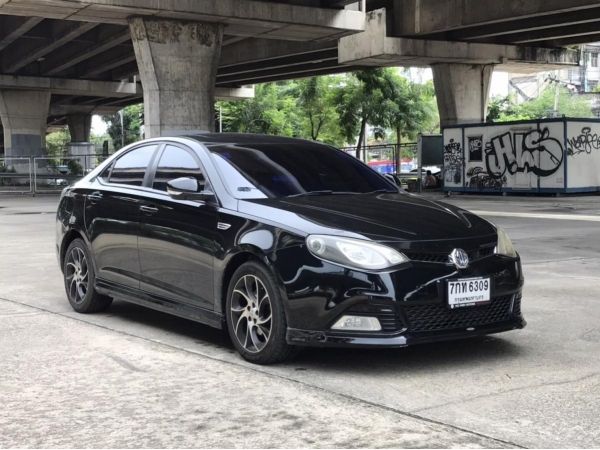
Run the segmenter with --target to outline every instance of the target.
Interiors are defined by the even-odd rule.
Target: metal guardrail
[[[0,157],[0,194],[17,194],[58,193],[66,186],[75,182],[91,171],[107,157],[100,154],[85,154],[85,155],[54,157],[31,156],[27,157]]]
[[[9,193],[23,193],[21,194],[33,193],[32,174],[32,158],[26,157],[0,157],[0,193],[8,192]]]

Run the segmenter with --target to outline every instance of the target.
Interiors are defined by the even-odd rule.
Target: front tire
[[[69,302],[74,310],[80,313],[92,313],[102,311],[109,307],[112,302],[112,298],[97,293],[94,287],[95,279],[95,273],[88,249],[83,240],[78,238],[73,240],[66,250],[63,265],[63,272],[65,288]]]
[[[226,306],[226,320],[230,338],[237,350],[244,359],[257,364],[271,364],[285,361],[291,358],[295,352],[295,348],[287,344],[286,339],[287,325],[281,296],[273,275],[262,265],[256,262],[247,262],[240,266],[234,273],[228,287]]]

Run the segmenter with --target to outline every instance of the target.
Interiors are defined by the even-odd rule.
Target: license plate
[[[490,294],[491,288],[490,278],[479,278],[469,278],[453,280],[447,282],[448,304],[451,309],[476,305],[486,303],[490,301]]]

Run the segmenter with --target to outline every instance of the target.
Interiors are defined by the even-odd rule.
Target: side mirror
[[[182,200],[197,200],[206,201],[214,198],[214,192],[206,190],[199,191],[199,185],[197,179],[190,177],[182,177],[170,180],[167,183],[167,191],[168,195],[175,199]]]

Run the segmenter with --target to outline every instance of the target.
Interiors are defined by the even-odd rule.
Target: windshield
[[[306,195],[324,195],[346,193],[355,194],[385,191],[390,192],[398,192],[396,188],[374,171],[353,157],[343,152],[324,145],[308,143],[281,144],[255,144],[245,147],[229,145],[209,147],[224,182],[236,198],[271,198]]]

